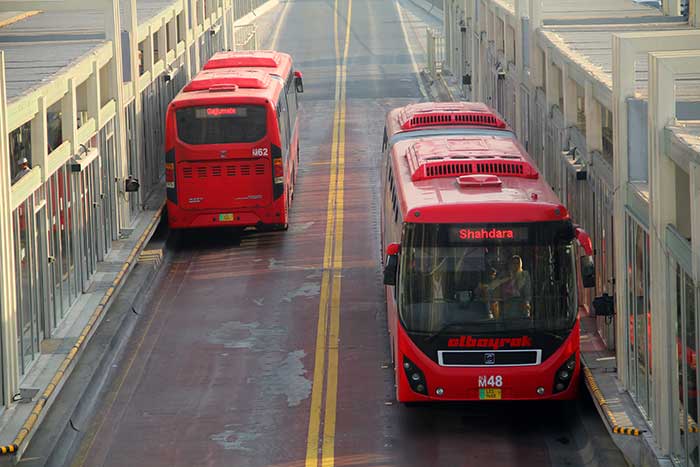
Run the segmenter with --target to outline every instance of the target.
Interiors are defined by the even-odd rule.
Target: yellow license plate
[[[502,390],[494,388],[483,388],[479,390],[479,400],[500,400],[502,397]]]
[[[226,221],[232,221],[234,220],[234,216],[232,213],[229,213],[225,214],[220,214],[219,217],[219,221],[223,222]]]

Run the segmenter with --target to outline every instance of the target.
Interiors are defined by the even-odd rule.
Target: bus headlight
[[[559,367],[555,374],[554,388],[553,393],[557,393],[566,390],[569,386],[572,378],[573,372],[576,367],[576,359],[577,355],[574,352],[564,364]]]
[[[428,394],[426,381],[423,373],[414,363],[404,356],[403,359],[403,364],[404,372],[407,378],[410,387],[415,392],[426,395]]]

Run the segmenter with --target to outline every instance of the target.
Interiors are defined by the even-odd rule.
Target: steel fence
[[[430,74],[433,79],[437,79],[438,74],[442,73],[444,62],[444,54],[445,50],[444,41],[444,36],[441,31],[429,28],[426,29],[427,37],[427,67]]]
[[[235,50],[257,50],[257,28],[255,23],[244,25],[234,27]]]
[[[238,19],[253,11],[268,1],[269,0],[234,0],[233,9],[235,19]]]

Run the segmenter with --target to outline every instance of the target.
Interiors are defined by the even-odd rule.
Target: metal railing
[[[255,23],[245,25],[235,26],[234,30],[235,50],[257,50],[257,28]]]
[[[233,8],[234,10],[234,18],[239,19],[261,6],[269,0],[234,0]]]
[[[444,37],[442,32],[431,28],[426,28],[427,38],[427,67],[431,77],[436,80],[438,75],[442,73],[444,62],[444,53],[445,49],[444,42]]]

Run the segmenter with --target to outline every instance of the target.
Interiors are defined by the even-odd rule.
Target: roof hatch
[[[185,92],[200,91],[204,90],[215,91],[234,91],[239,88],[244,89],[265,89],[270,85],[271,77],[266,73],[260,71],[227,69],[228,70],[209,70],[200,72],[184,89]]]
[[[457,182],[459,186],[467,188],[473,187],[477,188],[486,187],[499,187],[502,185],[502,181],[496,175],[486,174],[474,174],[470,175],[464,175],[457,177]]]
[[[416,181],[437,178],[484,174],[499,177],[517,177],[534,179],[538,178],[538,171],[517,151],[506,151],[490,148],[484,137],[458,139],[456,140],[443,139],[433,140],[424,140],[414,143],[407,151],[406,156],[411,174],[411,180]],[[465,179],[465,183],[473,182],[478,179]],[[510,144],[513,148],[517,149],[516,145]]]
[[[254,68],[277,68],[283,60],[278,52],[274,51],[267,51],[262,51],[219,52],[215,53],[203,67],[205,70],[225,68],[247,67]]]
[[[484,104],[469,102],[431,102],[409,105],[403,108],[398,117],[401,129],[407,130],[430,126],[458,125],[467,126],[481,126],[502,129],[506,128],[506,123],[494,112]]]

